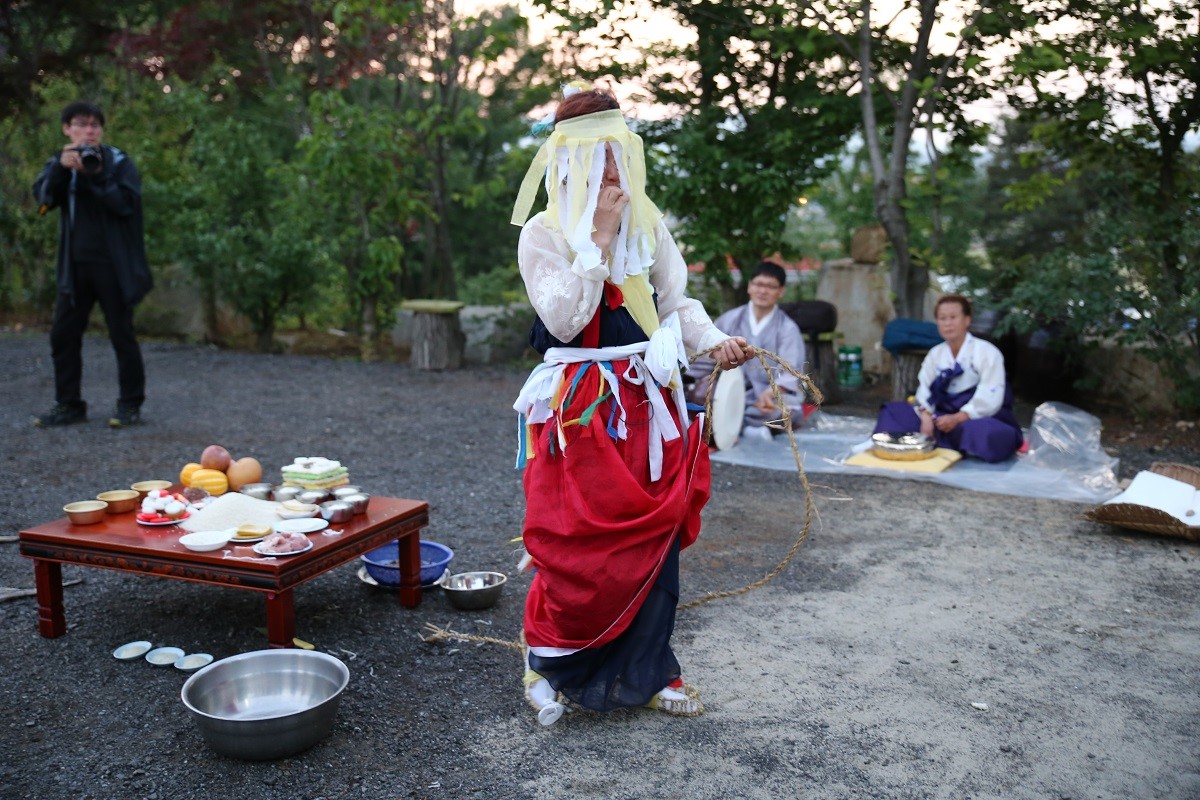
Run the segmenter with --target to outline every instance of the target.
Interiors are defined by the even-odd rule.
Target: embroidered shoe
[[[645,707],[663,712],[670,715],[692,717],[699,716],[704,713],[704,708],[699,699],[699,692],[695,688],[685,684],[680,690],[667,687],[657,693]]]
[[[57,404],[47,412],[34,417],[33,423],[36,427],[43,428],[56,427],[87,422],[86,403],[77,405]]]
[[[114,428],[120,428],[127,427],[141,423],[140,412],[139,408],[123,407],[118,405],[113,415],[108,422],[109,427]]]

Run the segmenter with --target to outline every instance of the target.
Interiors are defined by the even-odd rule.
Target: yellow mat
[[[962,458],[962,454],[955,450],[946,448],[937,448],[931,457],[926,459],[910,461],[890,460],[879,458],[868,450],[854,455],[846,459],[845,463],[849,465],[901,471],[929,473],[939,473],[944,471]]]

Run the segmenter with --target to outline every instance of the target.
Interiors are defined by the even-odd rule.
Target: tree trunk
[[[377,297],[373,294],[363,298],[360,322],[360,357],[362,361],[368,362],[376,360],[376,328],[375,319],[377,304]]]
[[[411,354],[410,363],[416,368],[433,370],[456,369],[462,366],[465,339],[456,309],[452,313],[440,312],[414,311],[413,320]]]

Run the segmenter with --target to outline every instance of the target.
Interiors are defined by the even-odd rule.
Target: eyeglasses
[[[751,289],[759,289],[777,291],[783,288],[781,285],[772,281],[761,281],[753,280],[747,285]]]
[[[101,129],[104,127],[102,123],[94,120],[84,121],[76,121],[74,120],[70,122],[70,127],[81,128],[86,128]]]

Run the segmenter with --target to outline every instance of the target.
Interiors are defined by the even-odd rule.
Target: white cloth
[[[648,455],[651,481],[657,481],[662,475],[663,443],[686,436],[686,401],[683,395],[678,356],[682,348],[679,338],[677,318],[668,318],[648,342],[605,348],[549,348],[542,363],[532,371],[513,406],[522,417],[522,424],[534,425],[551,421],[555,414],[550,404],[561,386],[568,365],[587,362],[596,363],[618,407],[617,434],[619,439],[627,439],[626,414],[619,389],[619,379],[642,387],[654,411],[650,416],[651,434],[648,438]],[[668,387],[683,427],[676,425],[663,398],[661,387]],[[620,378],[607,366],[608,362],[627,359],[631,362]],[[560,423],[557,429],[559,446],[565,451],[568,443]]]
[[[975,387],[975,394],[961,409],[971,420],[994,416],[1002,407],[1006,389],[1006,378],[1003,356],[995,346],[985,340],[979,339],[968,332],[957,356],[953,356],[949,343],[943,342],[933,347],[927,354],[918,373],[919,387],[916,393],[916,403],[933,413],[935,409],[930,401],[930,385],[943,370],[952,368],[956,362],[962,366],[963,374],[953,379],[947,389],[952,395]]]
[[[540,212],[523,225],[518,247],[518,262],[531,304],[551,334],[561,341],[570,342],[582,331],[595,312],[602,296],[604,281],[609,278],[608,266],[602,262],[589,266],[572,250],[562,231],[546,226],[544,212]],[[660,220],[656,234],[656,246],[648,277],[657,297],[658,315],[661,321],[678,312],[680,336],[687,352],[699,352],[719,344],[729,337],[713,324],[700,302],[686,296],[687,265],[665,225]]]

